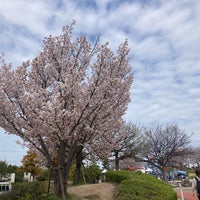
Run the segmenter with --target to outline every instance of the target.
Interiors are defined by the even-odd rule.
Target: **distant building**
[[[10,173],[12,174],[8,174],[1,178],[0,183],[0,194],[11,191],[12,187],[11,183],[14,183],[15,181],[15,173]]]
[[[10,191],[11,191],[12,187],[11,182],[0,182],[0,194]]]
[[[24,181],[33,182],[33,177],[30,172],[24,172],[24,175],[23,179]]]

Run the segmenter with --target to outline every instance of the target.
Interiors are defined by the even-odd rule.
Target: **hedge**
[[[174,191],[172,187],[163,181],[156,178],[151,175],[144,174],[140,172],[122,171],[110,171],[106,173],[106,181],[112,182],[119,183],[118,191],[116,196],[117,200],[170,200],[177,200],[177,195],[175,191]]]
[[[8,193],[4,194],[3,193],[0,197],[1,200],[38,200],[56,200],[56,198],[52,196],[48,196],[48,198],[45,193],[46,193],[47,189],[47,183],[45,182],[33,182],[27,183],[29,182],[24,182],[22,183],[16,183],[12,185],[12,191]]]

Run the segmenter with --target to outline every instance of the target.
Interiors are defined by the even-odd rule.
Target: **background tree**
[[[0,180],[2,180],[2,179],[8,172],[8,166],[6,162],[7,161],[0,161]]]
[[[22,161],[22,165],[18,170],[18,171],[23,172],[27,172],[31,173],[32,178],[33,176],[33,181],[36,181],[36,176],[41,175],[42,171],[41,167],[41,163],[37,157],[37,156],[34,152],[28,151],[26,155],[24,156]]]
[[[194,164],[192,165],[198,168],[200,168],[200,148],[198,147],[194,147],[192,150],[193,153],[192,154],[190,158],[188,158],[190,163],[190,164]]]
[[[195,167],[199,168],[200,166],[200,155],[199,157],[200,153],[200,148],[198,147],[192,147],[189,149],[189,153],[186,155],[184,161],[185,159],[185,165],[189,168],[195,168]]]
[[[185,147],[187,148],[184,148],[184,154],[176,156],[175,155],[172,159],[171,167],[178,168],[176,169],[185,170],[183,169],[188,167],[189,168],[190,157],[191,159],[193,155],[193,148],[189,147]]]
[[[17,171],[18,167],[15,165],[8,165],[6,161],[0,161],[0,180],[2,180],[2,178],[6,178],[7,176],[8,175],[12,173],[16,173],[14,174],[17,175],[17,179],[18,177]]]
[[[141,160],[147,162],[161,170],[163,174],[164,180],[167,180],[166,171],[167,167],[169,167],[175,163],[174,157],[184,155],[187,151],[187,146],[190,142],[190,136],[189,136],[182,130],[176,125],[157,125],[145,130],[144,135],[143,144],[143,148],[139,155],[140,159]]]
[[[113,141],[115,142],[112,142],[113,149],[112,150],[112,156],[114,157],[115,167],[116,170],[119,170],[119,164],[120,160],[123,160],[129,158],[134,158],[140,149],[142,136],[141,133],[141,129],[134,124],[132,123],[128,123],[126,124],[125,124],[117,131],[113,133]]]
[[[133,158],[135,154],[139,151],[141,143],[141,128],[137,127],[135,124],[131,123],[124,123],[120,128],[113,133],[109,135],[104,135],[103,137],[99,138],[94,138],[88,146],[83,150],[83,146],[80,146],[77,150],[75,157],[75,163],[76,167],[75,170],[73,183],[74,185],[78,184],[80,178],[81,172],[81,168],[83,165],[83,161],[84,159],[91,160],[92,163],[96,161],[97,160],[108,161],[108,160],[110,156],[110,162],[114,161],[115,162],[115,169],[119,171],[119,164],[120,160],[121,160],[132,157]],[[113,159],[114,156],[114,160]]]
[[[129,91],[132,83],[133,77],[129,64],[128,55],[129,51],[127,41],[120,45],[116,54],[108,47],[108,43],[101,45],[96,44],[93,48],[84,35],[76,39],[72,38],[73,23],[69,26],[64,26],[62,35],[54,37],[50,36],[44,39],[43,50],[39,55],[30,62],[25,62],[14,70],[1,59],[0,78],[0,125],[7,133],[19,135],[28,147],[34,149],[43,155],[52,171],[52,176],[54,180],[54,191],[57,196],[66,199],[68,174],[73,160],[79,146],[85,146],[96,138],[100,138],[110,134],[121,126],[122,122],[122,117],[125,113],[130,97]]]

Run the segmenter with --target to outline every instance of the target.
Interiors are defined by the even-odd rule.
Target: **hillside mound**
[[[68,193],[74,197],[75,199],[76,200],[114,200],[114,196],[115,188],[113,184],[109,183],[100,183],[96,184],[89,184],[77,186],[74,186],[68,187]]]

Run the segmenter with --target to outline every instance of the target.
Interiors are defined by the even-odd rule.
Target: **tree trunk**
[[[115,152],[115,168],[118,172],[119,168],[119,161],[118,152]]]
[[[57,167],[52,170],[52,175],[54,182],[54,194],[55,194],[57,198],[59,198],[63,200],[67,200],[68,199],[67,192],[67,186],[68,174],[69,174],[68,172],[66,173],[65,169]],[[66,170],[69,171],[69,169]]]
[[[163,178],[166,183],[168,181],[167,176],[167,167],[163,167],[161,170],[163,174]]]
[[[52,168],[50,168],[49,178],[48,183],[48,189],[47,194],[49,197],[50,190],[50,186],[52,174]]]
[[[66,200],[67,188],[67,184],[62,180],[65,180],[65,177],[63,177],[62,168],[61,170],[58,166],[57,168],[53,168],[52,172],[52,176],[54,181],[54,193],[57,197],[63,199],[61,200]]]
[[[79,151],[76,152],[76,167],[74,176],[73,185],[79,184],[78,183],[80,179],[81,171],[82,162],[83,158],[82,153],[82,146],[81,148],[80,146]]]
[[[58,167],[52,169],[52,175],[54,182],[54,194],[59,198],[63,200],[67,200],[68,199],[67,192],[67,184],[68,178],[70,167],[71,165],[64,168]]]

